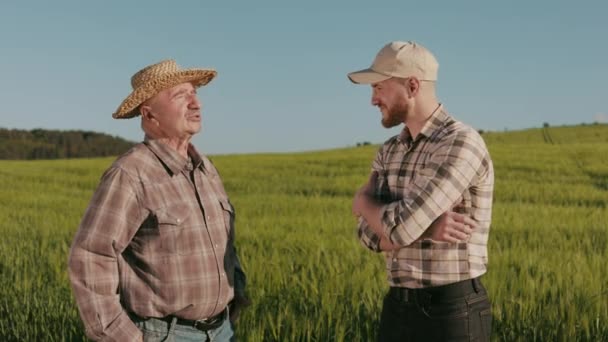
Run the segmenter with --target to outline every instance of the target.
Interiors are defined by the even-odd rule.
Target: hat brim
[[[371,84],[383,81],[392,77],[392,76],[379,73],[370,68],[369,68],[353,72],[352,72],[347,75],[351,82],[358,84]]]
[[[208,84],[217,74],[216,70],[208,69],[186,69],[165,74],[160,77],[153,80],[132,91],[122,102],[116,111],[111,116],[116,119],[125,119],[134,117],[140,115],[138,108],[141,104],[161,91],[172,87],[179,84],[188,82],[192,83],[194,87],[199,87]]]

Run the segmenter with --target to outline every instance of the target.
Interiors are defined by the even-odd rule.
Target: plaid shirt
[[[105,173],[87,209],[74,239],[69,258],[69,274],[75,298],[88,336],[96,340],[131,341],[141,339],[141,334],[127,314],[132,313],[140,317],[162,317],[172,314],[185,319],[203,319],[220,313],[233,298],[234,290],[244,292],[245,280],[234,246],[234,211],[215,167],[190,144],[188,152],[191,158],[185,158],[169,147],[157,141],[147,139],[116,160]]]
[[[425,124],[414,141],[406,127],[399,135],[385,142],[378,152],[371,169],[379,174],[376,186],[376,197],[383,202],[382,224],[385,235],[393,243],[403,247],[393,251],[384,251],[389,284],[396,287],[419,288],[444,285],[476,277],[485,274],[488,260],[487,247],[490,226],[494,176],[492,163],[483,139],[475,130],[453,119],[440,106]],[[460,202],[458,211],[468,215],[480,225],[473,233],[468,241],[453,243],[435,241],[421,236],[434,220]],[[379,239],[362,217],[358,227],[358,234],[362,244],[373,251],[380,252]]]

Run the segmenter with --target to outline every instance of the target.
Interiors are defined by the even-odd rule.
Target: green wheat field
[[[382,257],[361,247],[356,238],[355,222],[350,213],[351,199],[356,189],[366,181],[377,145],[301,153],[212,156],[237,212],[237,247],[249,280],[249,293],[253,302],[238,322],[237,335],[241,341],[373,341],[377,329],[382,297],[387,289]],[[483,279],[493,302],[493,341],[608,341],[608,124],[483,133],[494,161],[496,177],[495,199],[489,245],[489,271]],[[71,293],[66,268],[69,247],[82,215],[104,169],[110,165],[114,158],[45,161],[0,161],[0,341],[75,341],[86,340]]]

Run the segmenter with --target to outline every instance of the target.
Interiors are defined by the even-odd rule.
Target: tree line
[[[68,131],[37,129],[29,130],[8,129],[0,128],[0,159],[48,159],[81,158],[112,156],[120,155],[128,150],[134,143],[121,138],[97,132],[74,130]]]

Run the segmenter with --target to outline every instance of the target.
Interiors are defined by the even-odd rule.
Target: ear
[[[406,87],[411,97],[415,97],[418,93],[420,89],[420,81],[415,77],[411,77],[407,79],[406,83]]]
[[[155,115],[152,111],[150,106],[148,105],[142,104],[144,105],[141,105],[139,110],[143,120],[148,122],[153,123],[158,126],[160,122],[156,119]]]

